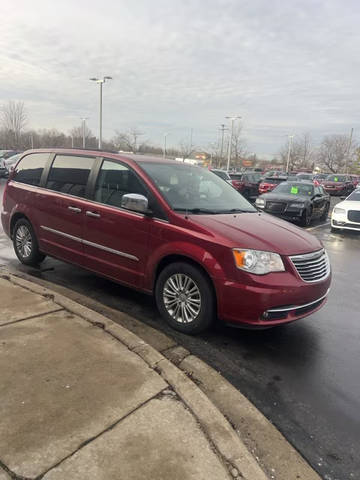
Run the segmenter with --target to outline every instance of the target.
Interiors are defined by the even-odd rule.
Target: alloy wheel
[[[184,274],[176,273],[168,278],[165,283],[163,290],[163,299],[165,307],[169,315],[176,321],[180,323],[190,323],[194,321],[200,313],[201,307],[201,296],[199,288],[192,278]]]
[[[15,239],[17,249],[21,256],[24,258],[30,257],[30,256],[32,252],[32,238],[31,233],[27,227],[26,225],[20,225],[16,232]]]

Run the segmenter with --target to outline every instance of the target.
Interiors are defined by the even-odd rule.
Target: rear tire
[[[13,234],[13,244],[15,252],[17,256],[21,263],[31,266],[35,266],[44,260],[45,256],[44,254],[40,252],[37,239],[33,228],[30,222],[24,218],[20,218],[16,223],[14,227]]]
[[[208,329],[216,317],[216,309],[215,294],[209,279],[200,269],[186,262],[176,262],[165,267],[161,272],[157,280],[155,290],[156,303],[163,318],[172,328],[186,334],[196,334]]]

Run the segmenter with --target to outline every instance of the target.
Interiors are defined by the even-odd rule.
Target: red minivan
[[[179,162],[137,155],[123,155],[98,151],[54,149],[26,151],[10,175],[5,191],[1,216],[5,232],[12,238],[16,254],[23,264],[32,265],[39,263],[48,255],[82,267],[120,283],[154,295],[161,314],[172,327],[185,333],[197,333],[207,328],[216,318],[237,325],[265,328],[293,321],[311,314],[324,305],[331,282],[330,264],[326,251],[318,239],[307,232],[286,222],[259,211],[246,200],[230,185],[206,169]]]

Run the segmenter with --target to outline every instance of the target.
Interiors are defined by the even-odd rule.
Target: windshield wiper
[[[234,208],[232,209],[219,211],[219,213],[225,213],[223,214],[230,213],[251,213],[256,212],[256,211],[255,207],[254,210],[242,209],[238,208]]]
[[[187,213],[196,214],[204,213],[205,214],[215,214],[220,213],[217,211],[204,208],[175,208],[172,210],[177,211],[182,211]]]

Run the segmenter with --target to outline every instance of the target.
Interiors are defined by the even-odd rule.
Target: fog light
[[[262,315],[263,318],[266,319],[269,317],[269,314],[266,310]]]

